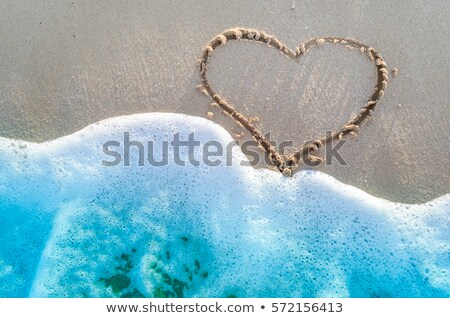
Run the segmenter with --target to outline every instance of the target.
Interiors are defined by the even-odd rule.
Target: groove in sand
[[[291,175],[302,162],[309,162],[319,164],[325,162],[324,158],[313,155],[318,150],[331,141],[356,136],[362,124],[371,116],[378,102],[383,96],[387,85],[388,75],[387,67],[381,55],[373,48],[353,39],[338,37],[320,37],[312,39],[300,44],[294,51],[290,49],[275,37],[259,30],[243,28],[232,28],[219,34],[206,44],[199,61],[200,74],[202,82],[198,87],[204,94],[210,97],[222,110],[226,114],[232,118],[241,126],[248,130],[259,145],[266,153],[273,167],[287,176]],[[351,49],[357,48],[361,53],[366,54],[374,63],[377,70],[377,82],[373,92],[366,103],[357,115],[352,117],[342,128],[328,136],[321,137],[307,144],[300,149],[289,155],[279,154],[260,129],[255,126],[252,117],[246,117],[213,90],[206,76],[209,59],[214,50],[232,40],[244,40],[263,43],[278,50],[284,55],[292,59],[297,59],[309,51],[312,47],[324,45],[326,43],[339,44]]]

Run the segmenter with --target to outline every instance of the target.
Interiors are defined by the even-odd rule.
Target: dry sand
[[[299,43],[318,36],[339,36],[353,38],[371,45],[382,53],[389,69],[398,68],[398,76],[390,77],[385,96],[378,105],[373,120],[365,125],[356,139],[348,142],[340,152],[349,165],[323,166],[319,169],[346,183],[354,185],[374,195],[401,202],[423,202],[450,192],[449,120],[450,114],[449,68],[450,4],[446,1],[296,1],[294,10],[291,1],[154,1],[150,2],[124,1],[67,2],[45,1],[39,3],[5,0],[0,3],[0,135],[36,141],[43,141],[72,133],[95,121],[118,115],[153,111],[176,112],[205,117],[211,101],[194,89],[200,82],[196,62],[204,46],[212,37],[226,29],[237,26],[257,28],[276,36],[291,48],[295,48]],[[293,63],[274,50],[251,43],[231,43],[214,53],[209,75],[217,90],[241,111],[259,117],[261,130],[270,132],[276,140],[294,140],[300,143],[323,134],[324,130],[338,128],[363,106],[376,81],[376,74],[372,64],[356,51],[350,52],[345,48],[326,45],[305,55],[298,63]],[[240,132],[238,127],[226,117],[216,112],[213,119],[231,131]]]

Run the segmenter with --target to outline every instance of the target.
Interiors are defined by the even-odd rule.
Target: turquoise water
[[[233,140],[220,126],[204,119],[182,115],[155,113],[114,118],[90,126],[75,134],[42,144],[0,138],[0,296],[6,297],[450,297],[450,194],[421,205],[398,204],[374,197],[356,188],[341,183],[329,176],[318,172],[302,171],[290,179],[270,170],[258,170],[238,164],[245,156],[237,149],[234,153],[233,166],[176,166],[171,159],[168,166],[156,167],[150,165],[104,166],[101,161],[111,159],[102,150],[103,143],[110,140],[122,141],[125,130],[135,140],[159,142],[178,132],[185,140],[192,131],[200,142],[216,140],[225,145]],[[135,153],[130,162],[137,162]],[[180,152],[182,158],[187,156],[187,152]],[[157,147],[155,157],[161,154]]]

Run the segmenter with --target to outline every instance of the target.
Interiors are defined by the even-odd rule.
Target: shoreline
[[[431,3],[401,0],[394,3],[390,1],[338,3],[331,2],[297,3],[294,11],[285,0],[262,1],[257,8],[252,1],[243,0],[226,3],[214,1],[199,1],[168,6],[163,3],[70,3],[56,2],[45,4],[5,0],[0,11],[0,27],[4,36],[0,53],[0,136],[33,141],[45,141],[73,133],[97,121],[116,116],[154,112],[180,113],[202,117],[210,117],[242,142],[253,139],[226,116],[210,106],[210,100],[195,89],[201,82],[196,62],[201,56],[205,43],[225,29],[240,26],[266,31],[293,49],[309,39],[327,35],[356,39],[377,49],[382,55],[391,71],[396,67],[398,75],[394,77],[389,74],[389,84],[370,121],[360,128],[360,134],[342,147],[342,156],[347,160],[348,166],[333,165],[317,168],[345,183],[353,185],[379,197],[406,203],[425,202],[449,192],[450,182],[449,128],[450,124],[450,93],[445,84],[450,82],[450,59],[446,58],[450,43],[440,41],[450,37],[449,21],[450,3],[442,0]],[[328,45],[312,50],[295,63],[263,45],[238,44],[234,41],[214,52],[208,75],[215,90],[244,115],[259,117],[258,128],[263,132],[271,132],[274,140],[291,140],[299,143],[322,136],[328,130],[337,131],[365,105],[368,96],[377,80],[372,64],[361,58],[360,51]]]
[[[149,118],[159,117],[168,119],[169,121],[173,119],[185,119],[187,123],[193,121],[197,124],[206,121],[206,123],[211,122],[216,130],[209,140],[215,142],[217,138],[221,139],[225,138],[231,141],[236,142],[225,128],[205,118],[183,114],[156,112],[151,113],[137,114],[113,117],[91,124],[78,131],[71,134],[54,139],[39,143],[16,139],[0,137],[0,145],[8,145],[13,148],[26,149],[30,148],[34,150],[39,149],[41,153],[47,145],[52,150],[56,144],[57,149],[66,143],[73,143],[80,138],[84,138],[85,135],[92,135],[98,127],[102,127],[107,126],[112,123],[125,123],[123,127],[125,134],[128,132],[130,148],[136,146],[136,143],[141,143],[144,155],[149,157],[146,140],[134,140],[134,135],[130,133],[126,127],[126,123],[130,123],[141,120],[140,117]],[[332,166],[320,166],[318,167],[300,168],[291,176],[283,176],[288,183],[290,178],[295,178],[297,174],[303,174],[307,171],[311,171],[321,173],[346,186],[354,186],[356,191],[362,191],[367,195],[377,199],[381,199],[389,202],[401,204],[419,205],[428,204],[433,201],[440,200],[444,197],[450,195],[450,193],[446,193],[429,199],[429,200],[414,202],[404,202],[393,199],[389,199],[375,194],[368,191],[363,187],[359,187],[351,183],[343,181],[326,172],[337,168]],[[224,151],[223,156],[214,156],[214,159],[220,159],[222,164],[217,168],[222,170],[224,163],[228,167],[229,158],[225,157],[228,155],[236,156],[236,151],[238,152],[237,157],[240,158],[241,166],[243,161],[251,162],[251,157],[243,152],[241,146],[234,145],[230,153]],[[102,140],[109,140],[108,135],[115,135],[121,131],[119,127],[117,131],[102,128],[96,133],[100,144]],[[243,164],[255,170],[272,170],[276,173],[282,176],[282,172],[266,167],[259,161],[257,165]],[[173,145],[173,141],[168,140],[159,140],[159,142],[152,142],[154,149],[158,154],[163,151],[157,147],[162,146],[166,141],[168,145]],[[179,137],[182,142],[186,143],[187,136]],[[146,135],[144,128],[141,127],[140,134]],[[130,149],[131,156],[136,156],[136,152]],[[260,156],[264,156],[267,154],[259,149]],[[133,161],[128,165],[134,166],[139,163]],[[118,140],[121,148],[126,143]],[[27,154],[22,160],[25,165],[27,158]],[[251,151],[258,151],[257,147],[252,147]],[[99,144],[95,147],[100,151],[101,145]],[[150,164],[146,160],[143,166]],[[195,129],[190,133],[194,136]],[[222,149],[229,149],[225,145]],[[123,151],[120,156],[124,158]],[[201,138],[206,138],[202,133]],[[151,133],[147,136],[151,139]],[[201,148],[202,144],[196,146]],[[98,165],[103,165],[100,161]],[[190,166],[190,162],[185,164]],[[210,167],[214,170],[214,165]],[[363,183],[366,187],[368,183]],[[169,150],[173,148],[168,147]],[[170,161],[168,165],[172,164]]]

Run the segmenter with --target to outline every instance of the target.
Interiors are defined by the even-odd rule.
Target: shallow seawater
[[[225,145],[233,141],[222,127],[204,119],[182,115],[153,113],[114,118],[92,125],[75,134],[41,144],[0,138],[0,296],[6,297],[450,297],[450,194],[421,205],[400,204],[377,198],[320,172],[302,171],[290,179],[270,170],[257,170],[239,163],[246,159],[237,147],[233,153],[233,164],[213,167],[204,164],[180,166],[173,164],[173,153],[169,147],[169,165],[157,167],[147,164],[139,167],[136,146],[130,160],[130,165],[104,166],[101,161],[112,159],[103,152],[102,144],[111,140],[123,141],[126,131],[134,141],[154,141],[156,157],[162,156],[160,144],[177,132],[184,141],[192,131],[201,145],[213,139]],[[178,155],[187,160],[188,153],[182,149]],[[198,147],[195,157],[201,158],[202,148]]]

